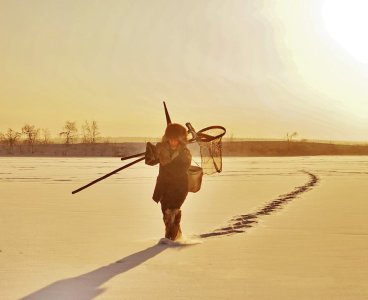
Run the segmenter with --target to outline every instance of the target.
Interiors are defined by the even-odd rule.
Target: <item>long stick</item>
[[[167,107],[165,102],[163,102],[164,106],[165,113],[167,125],[171,124],[172,123]]]
[[[145,159],[145,157],[142,157],[138,159],[119,168],[97,179],[91,182],[86,185],[83,186],[76,190],[72,191],[72,195],[73,194],[77,193],[94,184],[116,173],[137,163]]]
[[[141,152],[143,153],[139,153],[134,155],[123,157],[121,158],[122,162],[123,160],[127,160],[132,158],[139,157],[146,154],[146,152]]]

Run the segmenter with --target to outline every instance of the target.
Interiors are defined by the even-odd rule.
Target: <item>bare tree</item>
[[[59,133],[60,136],[65,138],[65,144],[70,145],[68,144],[72,144],[77,136],[78,131],[76,126],[76,122],[66,121],[66,122],[63,128],[65,130]]]
[[[30,147],[31,153],[35,152],[34,151],[34,145],[37,141],[38,137],[39,137],[40,129],[36,128],[35,125],[25,124],[22,128],[22,133],[25,137],[25,141]]]
[[[96,143],[97,140],[100,133],[98,130],[98,126],[96,121],[94,119],[91,124],[87,121],[85,121],[85,122],[82,126],[83,143]]]
[[[82,125],[81,130],[82,128],[82,142],[85,143],[89,143],[90,131],[90,127],[88,121],[84,121],[86,122]]]
[[[292,132],[294,133],[287,133],[286,138],[288,142],[291,142],[293,139],[294,138],[299,134],[296,132]]]
[[[1,131],[0,134],[0,145],[4,144],[5,142],[5,137],[3,133]]]
[[[96,121],[94,120],[93,119],[91,126],[90,125],[91,133],[91,143],[96,143],[98,136],[99,134],[100,136],[100,132],[97,130],[99,129]]]
[[[10,128],[8,128],[8,130],[2,137],[3,142],[8,146],[8,152],[11,153],[12,153],[14,146],[19,138],[21,137],[21,133],[19,132],[17,132]]]
[[[50,144],[51,142],[51,134],[49,129],[47,128],[42,128],[41,131],[41,137],[40,137],[42,144]]]

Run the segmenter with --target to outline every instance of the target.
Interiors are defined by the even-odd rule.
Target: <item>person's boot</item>
[[[164,211],[163,215],[163,219],[165,226],[165,238],[166,238],[170,239],[170,235],[169,224],[170,226],[169,217],[169,211],[168,209]]]
[[[176,240],[181,238],[182,237],[182,233],[180,225],[181,217],[181,211],[179,208],[175,213],[175,217],[173,229],[173,240]]]
[[[165,226],[165,238],[170,239],[171,239],[172,229],[171,231],[172,223],[172,214],[171,209],[166,209],[163,214],[163,219]]]
[[[179,209],[165,209],[163,218],[165,225],[165,237],[169,239],[174,241],[180,238],[182,233],[181,232],[180,224],[181,216],[181,210]]]

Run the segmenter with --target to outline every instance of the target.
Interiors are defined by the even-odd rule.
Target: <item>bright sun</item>
[[[368,63],[368,0],[326,0],[322,7],[322,15],[325,26],[330,35],[334,39],[348,52],[357,60],[363,63]]]

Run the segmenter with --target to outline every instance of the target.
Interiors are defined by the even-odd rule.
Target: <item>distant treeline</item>
[[[9,128],[4,132],[0,132],[0,143],[7,152],[8,154],[17,153],[23,153],[26,151],[32,154],[35,150],[35,145],[47,145],[54,144],[54,140],[51,136],[50,130],[46,128],[38,128],[34,125],[26,123],[20,130]],[[66,145],[70,145],[77,142],[87,144],[95,144],[100,137],[99,127],[94,119],[92,122],[85,121],[81,126],[80,130],[78,130],[76,122],[66,121],[62,129],[58,134],[59,139],[61,139],[62,143]]]
[[[304,156],[327,155],[368,155],[368,144],[349,144],[320,143],[304,141],[226,141],[222,143],[222,150],[223,156]],[[47,156],[51,157],[55,156],[78,157],[121,157],[140,153],[145,151],[145,142],[140,142],[136,143],[132,142],[124,143],[88,143],[66,144],[34,144],[31,152],[29,148],[30,144],[19,143],[14,146],[11,153],[5,144],[0,144],[0,156]],[[193,156],[199,156],[199,148],[195,143],[189,146]]]
[[[85,143],[71,144],[34,144],[31,152],[29,145],[20,143],[13,147],[11,153],[6,146],[0,144],[0,156],[34,156],[57,157],[63,156],[66,157],[120,157],[140,153],[145,151],[145,143],[101,143],[89,144]]]
[[[225,142],[223,144],[223,150],[224,156],[304,156],[327,155],[368,155],[368,144],[347,144],[327,143],[303,141],[295,141],[288,140],[284,141],[257,141]]]

